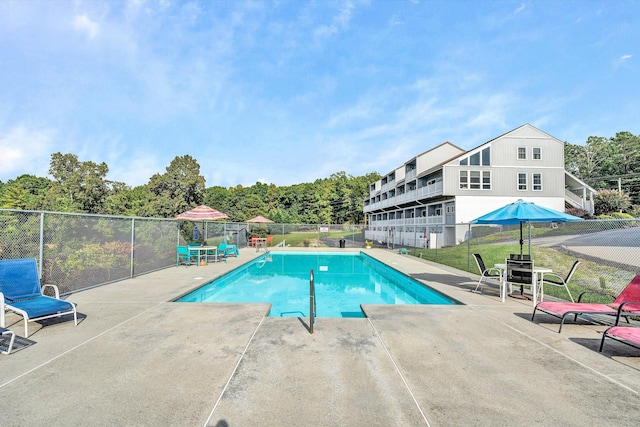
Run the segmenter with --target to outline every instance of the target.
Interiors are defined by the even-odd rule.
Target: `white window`
[[[532,183],[534,192],[535,191],[541,191],[542,189],[542,183],[541,174],[537,173],[534,173],[532,177],[532,179],[533,183]]]
[[[455,205],[447,205],[446,208],[446,212],[447,214],[451,214],[455,212]]]
[[[471,189],[480,189],[481,187],[480,179],[481,173],[480,171],[469,171],[470,175],[469,184]]]
[[[482,189],[485,190],[490,190],[491,188],[491,176],[490,171],[483,171],[482,174]]]
[[[526,160],[527,157],[526,152],[527,152],[526,147],[518,147],[518,160]]]
[[[489,171],[472,170],[468,171],[464,170],[460,170],[460,179],[459,181],[460,189],[475,189],[491,190],[491,172]]]
[[[534,160],[541,160],[541,148],[539,147],[534,147],[532,150],[532,156]]]
[[[468,189],[468,178],[467,171],[465,171],[461,170],[460,173],[459,183],[460,189]]]
[[[518,190],[522,191],[526,191],[527,189],[527,174],[525,173],[518,173]]]

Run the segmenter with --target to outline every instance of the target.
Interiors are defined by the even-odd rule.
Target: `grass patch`
[[[362,232],[359,230],[330,230],[332,231],[319,233],[315,231],[309,232],[293,232],[283,235],[273,235],[272,245],[276,245],[284,239],[287,246],[296,247],[306,247],[310,246],[319,247],[329,247],[322,243],[320,239],[328,238],[337,240],[339,239],[354,240],[362,238]]]

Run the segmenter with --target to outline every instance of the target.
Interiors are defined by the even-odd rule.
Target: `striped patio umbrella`
[[[195,208],[185,212],[175,217],[177,220],[190,221],[215,221],[230,218],[226,214],[217,210],[204,205],[202,205]]]
[[[250,223],[273,223],[273,221],[269,220],[269,219],[262,216],[257,216],[253,218],[246,221]]]

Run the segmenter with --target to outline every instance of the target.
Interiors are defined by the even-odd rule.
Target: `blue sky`
[[[207,186],[249,186],[259,181],[281,186],[314,181],[340,171],[356,176],[372,172],[388,173],[412,157],[446,141],[470,149],[528,122],[561,140],[583,145],[590,135],[609,137],[622,130],[640,135],[640,1],[462,1],[399,1],[144,1],[18,1],[0,0],[0,180],[5,182],[22,174],[47,176],[52,152],[73,153],[82,161],[106,162],[110,169],[108,178],[134,186],[145,184],[154,173],[162,173],[176,156],[190,155],[198,161]]]

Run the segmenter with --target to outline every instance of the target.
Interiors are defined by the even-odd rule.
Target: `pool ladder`
[[[312,335],[313,333],[313,329],[315,321],[316,315],[316,302],[315,293],[314,272],[312,268],[310,271],[310,309],[309,330]]]

